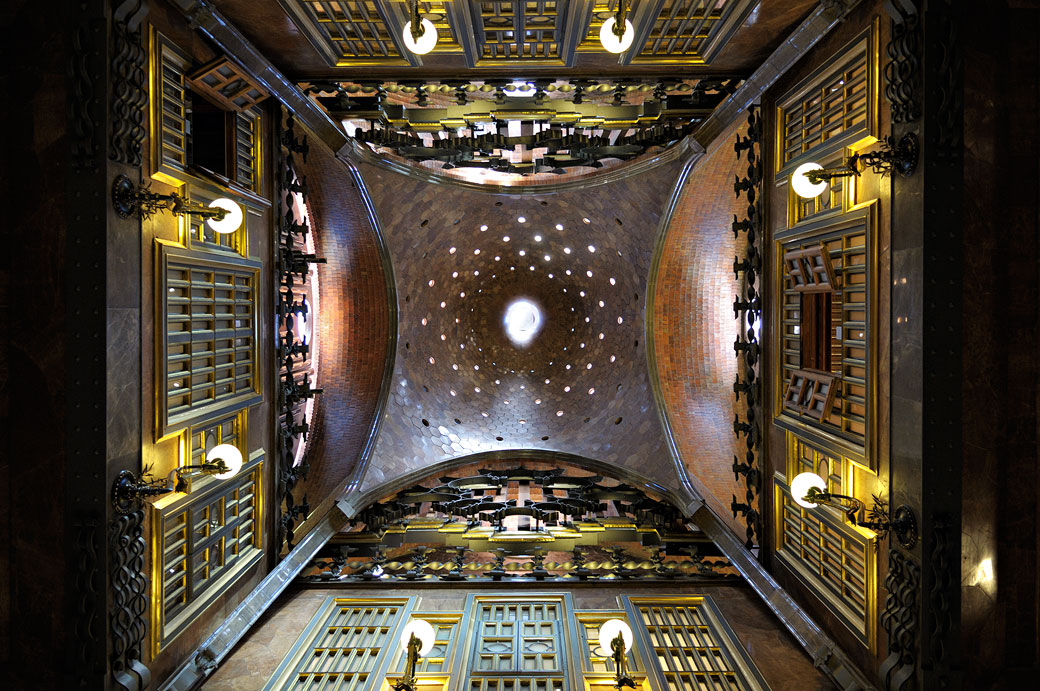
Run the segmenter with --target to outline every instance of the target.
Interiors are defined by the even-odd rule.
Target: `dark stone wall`
[[[61,547],[68,536],[68,520],[64,514],[66,467],[65,361],[68,347],[65,307],[66,176],[70,141],[67,130],[66,75],[69,54],[64,25],[35,11],[33,2],[18,1],[4,5],[3,25],[20,27],[4,39],[3,93],[18,99],[19,106],[3,108],[4,138],[0,176],[8,203],[5,235],[7,247],[0,262],[0,310],[7,337],[0,363],[0,414],[6,422],[5,451],[0,454],[0,611],[0,662],[15,687],[54,688],[61,686],[61,668],[54,650],[72,652],[65,614],[69,593],[66,573],[73,562]]]
[[[1040,522],[1037,512],[1040,482],[1037,412],[1040,369],[1037,351],[1040,297],[1040,221],[1038,217],[1038,183],[1040,179],[1037,84],[1040,79],[1040,8],[1036,3],[1004,2],[969,8],[968,22],[974,38],[965,44],[964,277],[963,389],[964,413],[962,558],[960,563],[962,650],[972,651],[971,664],[966,666],[965,687],[988,689],[1025,687],[1034,683],[1038,661],[1038,592],[1037,559]],[[994,579],[988,579],[984,565],[988,559]]]

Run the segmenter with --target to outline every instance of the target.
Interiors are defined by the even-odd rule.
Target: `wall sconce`
[[[409,0],[409,22],[405,25],[402,36],[406,47],[414,54],[421,55],[429,53],[436,45],[438,38],[438,33],[432,22],[428,19],[420,17],[419,13],[418,0]]]
[[[632,24],[627,18],[628,4],[627,0],[619,0],[615,15],[607,19],[600,28],[600,42],[606,50],[612,53],[621,53],[627,50],[632,44],[634,37],[634,30]]]
[[[137,504],[145,497],[158,496],[171,492],[172,488],[167,481],[161,479],[151,480],[144,479],[149,475],[151,466],[147,466],[140,477],[128,470],[121,471],[113,483],[111,496],[112,504],[117,513],[125,515],[134,511]]]
[[[879,540],[885,539],[890,531],[894,533],[900,544],[907,549],[911,549],[917,542],[917,527],[915,514],[908,505],[900,505],[891,516],[886,505],[875,494],[872,507],[868,512],[869,521],[859,521],[857,515],[863,507],[862,501],[850,496],[826,492],[826,484],[822,478],[814,473],[804,472],[796,476],[791,482],[790,489],[792,497],[799,506],[809,509],[816,508],[820,503],[844,511],[849,522],[861,527],[869,528],[877,533]]]
[[[136,185],[126,175],[120,175],[114,181],[112,191],[112,203],[117,214],[122,218],[127,218],[136,212],[143,220],[162,209],[169,209],[174,215],[195,216],[206,219],[206,223],[214,232],[223,234],[233,232],[241,226],[243,219],[243,211],[235,201],[227,198],[216,199],[207,206],[174,193],[166,195],[157,194]]]
[[[121,471],[114,482],[112,489],[112,505],[119,514],[126,514],[132,512],[136,504],[143,498],[162,495],[174,491],[186,493],[190,492],[190,480],[192,476],[201,474],[212,475],[221,480],[230,478],[237,474],[243,465],[243,458],[239,448],[229,444],[219,444],[208,451],[204,464],[183,466],[172,471],[167,479],[146,480],[152,466],[146,467],[140,477],[127,470]]]
[[[911,176],[916,167],[919,151],[918,138],[912,133],[907,133],[895,145],[891,136],[881,140],[881,150],[862,154],[858,153],[852,155],[846,164],[833,168],[823,168],[819,163],[809,162],[798,166],[792,175],[791,182],[793,189],[801,198],[816,198],[826,189],[828,180],[837,177],[848,177],[859,176],[865,167],[869,167],[876,173],[883,175],[894,171],[905,177]]]
[[[395,691],[416,691],[415,669],[418,659],[428,654],[432,649],[435,643],[436,635],[432,625],[427,621],[420,619],[413,619],[405,626],[400,638],[400,645],[406,652],[407,656],[405,677],[394,684],[391,688]]]
[[[236,475],[243,465],[243,457],[241,451],[236,447],[230,444],[220,444],[215,446],[207,452],[205,462],[201,464],[181,466],[170,472],[169,479],[169,487],[175,491],[189,494],[191,490],[191,478],[200,475],[211,475],[220,480],[228,479]]]
[[[626,652],[631,649],[634,639],[633,632],[627,623],[619,619],[610,619],[602,624],[599,630],[599,645],[602,650],[611,652],[615,667],[615,688],[620,689],[624,687],[636,688],[634,680],[629,676]]]

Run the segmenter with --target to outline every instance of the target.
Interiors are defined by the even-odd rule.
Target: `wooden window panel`
[[[153,633],[154,649],[160,650],[189,625],[199,611],[210,604],[219,593],[258,561],[262,554],[262,534],[254,530],[260,509],[259,501],[263,462],[262,457],[251,459],[233,479],[215,482],[166,505],[158,504],[154,510],[153,524],[162,526],[161,562],[155,564],[156,577],[161,584],[161,593],[156,604],[158,625]]]
[[[260,168],[260,141],[261,123],[259,111],[255,108],[235,114],[235,181],[240,185],[250,191],[258,194],[262,192],[261,187],[262,174]]]
[[[824,508],[804,509],[793,502],[788,486],[778,476],[774,476],[774,499],[777,510],[776,533],[776,555],[782,564],[793,571],[842,622],[868,647],[873,645],[877,618],[873,612],[876,565],[874,545],[876,538],[870,537],[846,522],[841,512]]]
[[[202,67],[190,77],[189,82],[195,91],[204,95],[224,109],[232,111],[246,111],[267,98],[268,94],[261,86],[252,80],[246,72],[226,57],[222,56]]]
[[[868,275],[870,250],[868,236],[872,216],[867,212],[854,221],[838,215],[833,221],[841,229],[828,232],[825,226],[813,240],[804,239],[780,244],[778,251],[785,271],[778,275],[776,287],[779,294],[780,322],[778,409],[866,450],[870,428],[869,380],[871,343],[867,333],[868,317],[871,309],[868,298],[872,280]],[[804,333],[813,320],[804,323],[806,300],[817,289],[830,283],[829,337],[817,353],[806,356],[805,346],[812,341],[813,335]],[[820,410],[827,400],[812,401],[812,391],[803,390],[801,376],[792,389],[792,375],[799,370],[828,373],[836,378],[833,390],[832,407],[828,414]],[[857,458],[856,462],[867,464],[866,460]]]
[[[724,689],[733,691],[768,688],[754,664],[732,631],[725,626],[720,614],[708,598],[701,596],[670,598],[634,597],[628,599],[637,613],[651,644],[650,658],[655,658],[669,689]]]
[[[837,283],[829,252],[821,245],[816,245],[803,248],[789,248],[784,253],[784,261],[793,289],[799,292],[827,292],[835,289]]]
[[[830,415],[836,390],[835,377],[829,373],[805,370],[797,370],[792,375],[784,397],[784,408],[791,411],[811,418],[819,422],[825,422]]]
[[[288,689],[367,691],[380,688],[384,681],[381,671],[384,650],[394,650],[398,645],[390,638],[406,611],[408,600],[401,598],[376,598],[360,601],[353,598],[334,598],[315,617],[307,633],[286,658],[264,688],[269,691]]]
[[[188,167],[188,88],[186,74],[190,67],[190,59],[167,38],[153,29],[150,37],[152,70],[150,93],[151,124],[150,129],[150,163],[152,176],[166,184],[179,185]]]
[[[257,321],[254,315],[259,275],[259,263],[236,258],[218,259],[162,242],[157,257],[161,279],[156,287],[163,300],[163,317],[157,335],[167,356],[157,364],[160,411],[158,437],[163,438],[192,426],[208,423],[259,402],[261,398],[256,366]]]
[[[801,297],[801,345],[800,352],[802,369],[820,370],[829,372],[831,368],[831,325],[832,307],[831,292],[804,292]]]
[[[839,158],[846,147],[861,148],[881,137],[878,105],[880,98],[878,79],[880,22],[875,18],[868,28],[842,48],[816,70],[794,86],[777,100],[776,179],[783,180],[802,162],[813,161],[822,163],[835,157]],[[815,204],[801,202],[796,204],[794,215],[798,221],[836,204],[817,199]]]

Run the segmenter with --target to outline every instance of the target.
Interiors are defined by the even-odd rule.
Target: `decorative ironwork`
[[[363,557],[363,546],[330,546],[311,561],[299,581],[314,584],[376,582],[389,586],[409,582],[436,580],[478,582],[509,580],[519,583],[594,581],[610,582],[637,579],[648,582],[734,581],[740,577],[724,557],[712,554],[705,558],[693,547],[688,558],[669,556],[663,548],[619,547],[609,550],[590,548],[595,554],[590,562],[578,548],[571,559],[558,560],[566,554],[537,547],[525,554],[523,549],[497,548],[491,551],[471,550],[465,546],[422,545],[411,547],[396,557],[387,558],[387,548],[383,546],[370,558]],[[359,552],[360,559],[348,559],[347,552]],[[467,554],[474,555],[467,561]]]
[[[72,132],[72,161],[75,169],[96,172],[101,167],[97,157],[100,149],[98,129],[101,125],[100,101],[97,91],[100,86],[103,90],[101,62],[102,51],[92,44],[91,37],[96,30],[89,15],[84,12],[72,35],[72,48],[69,66],[71,93],[68,100],[70,111],[69,120]]]
[[[99,543],[102,538],[100,528],[101,522],[96,516],[82,521],[76,527],[77,535],[76,588],[77,597],[76,606],[76,636],[78,640],[78,673],[83,676],[78,680],[84,688],[88,687],[91,671],[104,666],[97,663],[92,652],[99,640],[104,641],[98,629],[99,619],[98,613],[100,603],[104,601],[104,576],[100,568]]]
[[[281,144],[279,170],[279,228],[278,263],[280,279],[275,311],[279,324],[278,357],[281,363],[276,397],[280,404],[278,436],[277,472],[278,480],[276,505],[282,508],[279,520],[279,546],[284,541],[288,550],[294,547],[296,527],[311,513],[306,494],[297,502],[296,488],[306,477],[310,466],[304,460],[302,446],[310,430],[307,418],[308,403],[324,390],[311,385],[310,344],[302,326],[312,318],[307,298],[310,289],[309,278],[312,265],[324,264],[325,260],[306,250],[310,230],[302,209],[306,207],[307,179],[297,177],[294,154],[301,154],[305,163],[310,149],[306,133],[297,136],[293,115],[287,111],[279,139]]]
[[[146,614],[148,610],[147,582],[143,574],[147,544],[141,534],[145,511],[138,505],[134,510],[119,516],[112,521],[109,535],[111,602],[109,619],[111,638],[111,665],[113,680],[119,687],[131,691],[142,691],[150,685],[150,671],[142,661],[144,655],[143,644],[146,632]]]
[[[919,15],[911,0],[901,0],[898,6],[893,3],[885,3],[891,15],[890,39],[886,51],[890,59],[884,69],[885,83],[885,93],[891,105],[891,118],[893,123],[908,123],[917,120],[921,114],[921,107],[918,100],[920,57],[920,36]]]
[[[113,161],[139,167],[142,162],[142,145],[147,133],[145,125],[145,108],[148,102],[146,74],[146,53],[142,42],[141,25],[148,11],[147,0],[125,0],[113,9],[111,79],[112,95],[110,99],[111,124],[109,157]]]
[[[963,131],[964,105],[963,101],[964,51],[959,34],[959,26],[963,21],[963,8],[960,4],[945,0],[941,2],[930,3],[927,14],[934,20],[934,29],[928,33],[937,37],[935,54],[942,56],[935,69],[937,102],[935,128],[936,155],[951,160],[956,160],[963,155]]]
[[[885,586],[888,593],[884,610],[880,618],[881,624],[888,635],[888,655],[879,668],[879,675],[887,691],[900,691],[914,687],[914,678],[917,664],[919,624],[917,594],[920,586],[921,574],[920,566],[899,550],[893,549],[889,553],[889,571],[885,581]]]
[[[130,471],[124,470],[120,472],[113,484],[111,497],[113,506],[117,513],[124,516],[140,509],[142,499],[146,497],[159,496],[171,492],[172,488],[166,478],[148,479],[151,466],[147,466],[140,477]]]
[[[918,536],[916,517],[911,508],[905,504],[898,507],[890,514],[887,504],[877,495],[873,495],[873,504],[867,512],[868,521],[858,521],[858,514],[864,508],[863,502],[853,496],[823,491],[811,486],[803,499],[809,502],[834,507],[845,512],[847,520],[855,525],[870,529],[877,533],[878,541],[884,540],[890,532],[894,533],[900,544],[907,549],[913,548],[916,544]]]
[[[326,572],[331,561],[338,563],[342,544],[357,547],[356,558],[343,565],[341,582],[462,581],[498,581],[506,578],[527,582],[571,580],[614,580],[729,579],[739,577],[717,547],[689,527],[681,512],[665,501],[647,495],[645,491],[611,479],[561,467],[532,469],[523,466],[483,468],[470,475],[428,478],[360,511],[352,521],[350,530],[339,535],[302,574],[304,582],[330,580]],[[700,547],[694,558],[686,559],[681,552],[692,543]]]
[[[117,214],[124,219],[136,214],[144,219],[161,210],[169,210],[175,215],[189,215],[221,221],[230,213],[224,208],[207,206],[199,202],[182,196],[177,193],[163,194],[154,193],[145,187],[136,186],[126,175],[121,174],[114,180],[112,190],[112,203]]]
[[[951,589],[953,585],[949,560],[949,541],[950,521],[944,516],[937,516],[932,518],[934,543],[929,556],[929,566],[932,572],[933,584],[929,592],[929,613],[932,623],[929,638],[929,649],[932,669],[945,670],[946,639],[950,632],[952,624],[951,601]]]
[[[761,187],[763,176],[761,153],[762,117],[758,107],[749,108],[747,137],[737,136],[734,149],[738,159],[745,158],[748,164],[745,177],[734,180],[734,191],[738,199],[743,193],[748,203],[745,219],[738,220],[735,215],[731,228],[735,237],[742,231],[747,235],[743,259],[734,257],[734,273],[739,277],[743,272],[742,296],[735,297],[733,305],[735,318],[739,320],[738,334],[733,348],[741,364],[733,388],[737,401],[744,393],[745,413],[743,422],[738,415],[734,420],[733,429],[738,438],[744,437],[746,447],[744,463],[739,462],[735,455],[732,468],[736,479],[744,478],[745,488],[744,501],[739,501],[733,496],[731,506],[734,519],[740,514],[746,525],[745,547],[751,549],[762,534],[762,524],[758,498],[762,490],[762,476],[757,467],[757,453],[762,439],[759,363],[761,352],[758,330],[762,322],[762,302],[757,280],[761,272],[761,257],[759,239],[763,232],[763,213]]]
[[[860,176],[863,167],[869,167],[877,174],[886,175],[894,171],[904,177],[909,177],[915,170],[919,155],[919,145],[917,137],[912,133],[906,133],[897,143],[891,135],[881,140],[881,148],[876,151],[852,154],[844,165],[832,168],[823,168],[807,171],[804,176],[814,184],[837,178]]]

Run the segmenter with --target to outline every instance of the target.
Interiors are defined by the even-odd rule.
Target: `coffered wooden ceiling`
[[[434,23],[440,36],[436,48],[425,57],[412,54],[403,46],[402,31],[408,20],[408,4],[403,0],[280,0],[276,3],[251,0],[216,0],[215,5],[289,77],[299,79],[346,77],[353,79],[460,77],[475,79],[499,75],[632,76],[662,74],[704,75],[709,74],[745,75],[751,73],[816,3],[811,0],[631,0],[629,13],[635,32],[633,47],[620,55],[609,54],[599,43],[599,27],[615,12],[618,0],[434,0],[419,2],[420,13]]]

